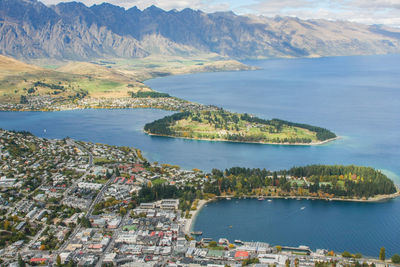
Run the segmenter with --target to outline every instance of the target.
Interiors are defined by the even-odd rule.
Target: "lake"
[[[249,144],[188,140],[146,135],[143,131],[144,124],[167,115],[172,112],[148,109],[124,110],[80,110],[56,112],[0,112],[0,127],[5,129],[27,130],[39,136],[49,138],[63,138],[67,136],[80,140],[132,146],[142,149],[149,160],[180,165],[185,169],[197,168],[209,171],[213,168],[228,168],[234,166],[257,167],[275,170],[310,164],[353,164],[371,166],[382,170],[400,184],[400,63],[400,55],[389,55],[304,59],[279,59],[259,61],[248,61],[244,63],[260,67],[258,71],[207,73],[166,77],[145,82],[156,90],[186,99],[206,104],[215,104],[231,111],[251,113],[266,119],[277,118],[325,127],[340,135],[342,139],[320,146],[296,146]],[[292,217],[301,203],[287,200],[274,201],[272,205],[248,201],[236,203],[248,208],[232,208],[233,216],[243,224],[254,222],[247,227],[259,234],[251,236],[273,244],[299,244],[336,249],[340,251],[345,249],[377,256],[376,247],[385,246],[388,251],[400,252],[400,243],[392,240],[400,240],[398,215],[400,207],[400,201],[396,200],[384,204],[344,203],[335,202],[318,204],[314,202],[301,204],[306,207],[301,214],[315,214],[303,218],[298,229],[293,224],[302,217]],[[219,232],[209,224],[202,224],[209,218],[225,221],[225,210],[234,203],[223,203],[211,204],[201,212],[195,227],[202,230],[206,235],[213,236]],[[278,219],[270,219],[267,228],[264,220],[245,216],[239,213],[247,209],[255,211],[253,215],[278,218],[286,215],[287,225]],[[232,236],[222,231],[221,236],[243,239],[243,231],[232,231]],[[319,224],[321,229],[315,232],[305,226]],[[296,235],[291,229],[288,236],[284,232],[287,227],[299,230]],[[329,231],[325,232],[326,218],[330,218]],[[213,207],[221,212],[210,213]],[[276,229],[276,236],[269,229]],[[309,238],[302,234],[303,229]],[[282,209],[286,204],[289,209]]]
[[[360,253],[364,255],[378,257],[380,247],[385,246],[387,256],[400,252],[400,198],[383,203],[368,203],[310,200],[274,199],[270,202],[253,199],[239,200],[224,200],[210,203],[200,211],[196,219],[194,227],[194,231],[203,231],[203,237],[210,237],[216,240],[222,237],[227,238],[232,242],[237,239],[244,241],[262,241],[274,245],[281,245],[292,246],[307,245],[314,250],[320,248],[329,249],[338,252],[349,251],[353,253]]]

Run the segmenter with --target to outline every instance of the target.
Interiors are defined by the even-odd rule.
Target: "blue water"
[[[271,202],[259,201],[254,199],[238,200],[233,199],[209,203],[197,216],[194,228],[195,231],[203,231],[203,237],[210,237],[216,239],[223,237],[227,238],[232,242],[237,239],[244,241],[263,241],[275,245],[297,246],[302,245],[309,245],[312,249],[323,248],[341,252],[347,250],[353,253],[360,253],[364,255],[378,257],[380,247],[385,246],[387,256],[400,252],[400,199],[393,200],[383,203],[365,203],[307,200],[275,199]]]
[[[147,109],[127,110],[85,110],[54,112],[0,112],[0,127],[5,129],[28,130],[39,136],[49,138],[62,138],[69,136],[80,140],[132,146],[142,149],[148,160],[181,165],[184,169],[198,168],[209,171],[213,168],[226,168],[234,166],[258,167],[274,170],[300,165],[320,163],[329,164],[354,164],[371,166],[383,170],[399,184],[400,169],[400,55],[390,56],[346,57],[311,59],[282,59],[263,61],[250,61],[246,63],[263,68],[257,71],[210,73],[176,76],[151,80],[146,83],[157,90],[186,99],[206,104],[214,104],[233,111],[252,113],[264,118],[278,118],[325,127],[343,137],[339,140],[322,146],[294,146],[247,144],[187,140],[149,136],[142,132],[144,124],[167,115],[172,112]],[[399,218],[400,200],[395,200],[385,204],[327,203],[312,202],[301,204],[307,208],[296,216],[301,201],[274,200],[273,206],[256,202],[239,202],[238,205],[249,205],[242,208],[227,209],[234,203],[219,203],[214,205],[218,212],[210,213],[214,204],[202,211],[195,226],[207,235],[214,236],[220,232],[222,236],[243,239],[243,231],[233,231],[230,237],[219,228],[202,222],[209,220],[225,221],[229,209],[238,225],[247,225],[247,230],[255,240],[259,239],[275,244],[297,245],[302,244],[339,250],[345,249],[370,255],[376,255],[376,247],[384,246],[390,251],[400,252]],[[244,216],[242,212],[255,211]],[[309,213],[314,215],[301,216]]]
[[[272,169],[287,168],[291,166],[317,163],[336,164],[351,164],[368,165],[400,174],[400,94],[400,55],[390,56],[340,57],[313,59],[282,59],[263,61],[251,61],[245,62],[263,69],[256,71],[210,73],[176,76],[151,80],[146,83],[156,89],[186,99],[205,104],[214,104],[233,111],[252,113],[264,118],[278,118],[325,127],[342,136],[341,140],[322,146],[291,147],[285,146],[237,144],[211,144],[203,142],[210,152],[207,159],[198,158],[195,154],[188,157],[208,168],[209,158],[216,167],[237,166],[264,167]],[[395,179],[400,182],[399,176],[391,175]]]

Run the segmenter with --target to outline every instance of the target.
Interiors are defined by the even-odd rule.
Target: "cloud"
[[[232,10],[236,13],[241,14],[254,14],[268,16],[293,16],[305,19],[319,19],[342,20],[348,20],[361,23],[372,24],[383,24],[400,27],[400,0],[81,0],[81,2],[88,6],[105,2],[128,8],[136,6],[140,9],[144,9],[152,5],[155,5],[166,10],[176,9],[180,10],[186,8],[199,9],[206,12],[225,11]],[[63,0],[41,0],[46,4],[57,4]]]
[[[249,13],[255,13],[260,15],[271,16],[279,15],[282,16],[295,16],[304,19],[319,19],[342,20],[347,20],[355,22],[370,24],[384,24],[392,26],[400,26],[400,0],[257,0],[255,4],[243,5],[241,8]]]

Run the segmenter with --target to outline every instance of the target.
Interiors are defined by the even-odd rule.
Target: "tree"
[[[278,252],[281,252],[282,251],[282,247],[278,245],[277,244],[276,248]]]
[[[383,247],[381,247],[379,255],[379,259],[383,261],[385,261],[385,248]]]
[[[209,243],[209,247],[217,247],[217,242],[216,241],[212,241]]]
[[[25,267],[26,266],[25,263],[22,258],[20,254],[18,254],[18,266],[21,267]]]
[[[286,259],[285,263],[285,267],[290,267],[290,260],[288,259]]]
[[[57,255],[56,260],[56,262],[57,266],[61,266],[61,259],[60,255]]]
[[[394,263],[399,264],[400,262],[400,255],[396,254],[395,254],[391,257],[391,261]]]
[[[10,227],[10,222],[7,220],[4,221],[4,227],[3,225],[4,229],[4,230],[8,231]]]
[[[353,257],[352,256],[352,254],[350,252],[346,251],[345,250],[342,254],[342,257],[349,258]]]
[[[80,220],[81,225],[84,227],[89,228],[91,227],[91,223],[90,220],[85,217],[82,217]]]
[[[126,208],[122,207],[120,207],[120,213],[123,217],[127,212]]]

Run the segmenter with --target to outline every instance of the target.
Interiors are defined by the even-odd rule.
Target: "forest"
[[[215,169],[212,170],[212,178],[204,186],[204,193],[211,193],[217,195],[229,194],[244,195],[251,195],[257,192],[260,194],[281,195],[327,196],[334,197],[357,198],[369,198],[378,195],[396,193],[396,188],[393,182],[385,175],[379,171],[369,167],[334,165],[311,165],[303,167],[295,167],[288,170],[273,172],[262,169],[254,169],[235,167],[223,171]]]
[[[136,98],[169,98],[170,96],[170,95],[166,93],[162,93],[153,91],[140,91],[136,93],[132,92],[130,92],[131,97]]]

